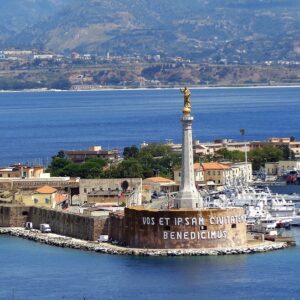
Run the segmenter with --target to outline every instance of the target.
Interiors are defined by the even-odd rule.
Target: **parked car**
[[[43,233],[50,233],[51,232],[51,228],[49,224],[40,224],[40,231]]]
[[[166,197],[166,194],[162,192],[157,192],[155,190],[151,196],[151,199],[162,199]]]

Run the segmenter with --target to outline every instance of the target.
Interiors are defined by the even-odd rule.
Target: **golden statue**
[[[191,99],[190,101],[191,93],[190,91],[186,86],[182,89],[180,89],[181,93],[183,93],[184,99],[184,104],[183,113],[185,114],[189,114],[191,111]]]

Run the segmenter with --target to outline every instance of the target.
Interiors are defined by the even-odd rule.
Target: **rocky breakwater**
[[[251,254],[283,249],[288,247],[288,244],[284,242],[269,242],[269,241],[243,247],[216,249],[143,249],[123,247],[109,243],[97,242],[91,242],[72,238],[50,233],[48,234],[42,233],[38,230],[27,230],[23,228],[0,228],[0,234],[7,234],[18,237],[49,245],[97,252],[116,255],[152,256],[197,256],[220,255]]]

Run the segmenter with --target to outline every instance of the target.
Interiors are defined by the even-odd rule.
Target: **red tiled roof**
[[[208,163],[203,163],[201,164],[204,170],[228,170],[231,168],[227,165],[216,162],[210,162]]]
[[[56,204],[59,204],[65,201],[68,197],[69,196],[65,194],[61,194],[59,193],[55,195],[55,200]]]
[[[149,177],[151,178],[146,178],[145,181],[151,181],[155,183],[171,183],[174,181],[167,178],[161,177]]]
[[[50,186],[46,185],[38,189],[35,191],[41,194],[51,194],[57,192],[57,189],[54,188]]]

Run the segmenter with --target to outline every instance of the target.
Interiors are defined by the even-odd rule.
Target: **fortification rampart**
[[[26,222],[32,222],[35,229],[39,229],[39,224],[46,223],[50,225],[53,232],[58,234],[76,238],[86,240],[97,240],[101,234],[108,234],[108,219],[104,217],[94,217],[75,214],[68,213],[47,209],[17,205],[2,205],[0,208],[0,227],[24,227]]]

